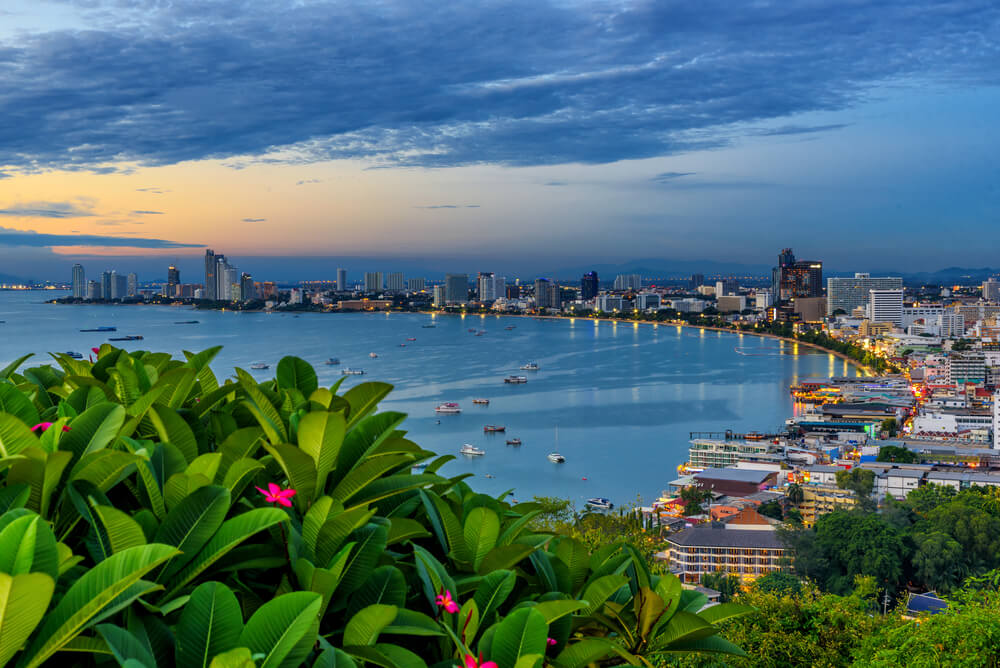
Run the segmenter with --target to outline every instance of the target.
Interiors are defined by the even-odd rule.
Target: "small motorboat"
[[[518,376],[512,375],[504,378],[504,383],[509,384],[524,384],[528,382],[527,377],[523,376]]]
[[[485,425],[483,428],[484,433],[488,433],[505,432],[505,426],[501,425]]]
[[[406,347],[406,343],[401,343],[400,342],[399,347]]]
[[[426,462],[420,462],[413,464],[411,468],[417,470],[422,470],[427,468],[429,464],[429,462],[424,461]]]
[[[250,370],[265,370],[269,369],[269,364],[262,362],[257,362],[250,365]]]
[[[101,326],[101,327],[86,329],[80,329],[79,332],[110,332],[117,331],[117,327],[111,326]]]
[[[422,328],[436,328],[436,325],[431,324],[429,325],[422,325]]]
[[[563,463],[566,461],[564,456],[558,453],[554,452],[547,455],[548,460],[554,463]]]
[[[539,370],[539,365],[534,362],[529,362],[519,367],[522,370],[535,371]]]
[[[468,331],[470,333],[476,333],[477,330],[474,328],[469,328]]]
[[[592,508],[609,510],[614,508],[614,504],[609,499],[602,497],[595,497],[587,500],[586,505]]]
[[[481,456],[485,455],[485,450],[476,447],[470,444],[463,444],[459,451],[461,454],[469,456]]]
[[[489,479],[495,478],[495,476],[491,474],[485,474],[484,478],[491,478]]]
[[[200,321],[196,320],[188,320],[186,321],[175,321],[174,325],[175,324],[199,324]]]
[[[523,444],[520,438],[512,438],[506,440],[506,444],[509,445],[519,446]]]
[[[489,399],[481,398],[477,398],[472,400],[472,403],[478,405],[489,405],[490,401]]]
[[[504,328],[508,331],[515,329],[516,326],[515,325],[511,325]]]
[[[75,359],[82,359],[83,355],[81,353],[74,351],[68,351],[64,353],[64,354],[69,357]]]
[[[326,359],[325,364],[329,366],[338,365],[340,364],[340,359],[331,357],[331,358]]]
[[[476,334],[476,336],[482,336],[486,334],[486,330],[479,330]]]
[[[340,372],[344,375],[363,375],[366,373],[361,369],[345,368]]]
[[[440,404],[435,408],[435,412],[439,413],[448,414],[457,414],[461,412],[459,404],[455,402],[445,402]]]
[[[416,341],[416,338],[414,337],[407,337],[406,340],[407,341],[409,342]]]
[[[144,337],[141,335],[130,335],[122,337],[111,337],[107,340],[112,341],[130,341],[143,340]]]
[[[378,357],[378,355],[374,352],[370,352],[369,355],[370,358],[374,359]]]

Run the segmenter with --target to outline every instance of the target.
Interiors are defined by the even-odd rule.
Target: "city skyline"
[[[290,271],[304,254],[330,257],[334,268],[354,257],[435,259],[443,271],[474,271],[476,265],[541,275],[586,262],[623,263],[645,257],[764,264],[779,245],[791,245],[843,272],[988,266],[1000,237],[994,111],[1000,99],[995,63],[1000,10],[989,1],[927,3],[820,1],[801,6],[578,2],[454,8],[386,2],[379,10],[322,2],[275,3],[248,13],[236,3],[72,2],[14,0],[4,5],[0,39],[7,75],[0,103],[13,131],[0,134],[0,257],[5,274],[35,278],[64,276],[72,264],[102,257],[145,258],[185,266],[208,248],[225,247],[235,256],[263,258]]]

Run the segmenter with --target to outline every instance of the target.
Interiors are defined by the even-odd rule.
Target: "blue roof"
[[[947,602],[941,599],[933,592],[929,592],[924,594],[911,594],[907,603],[907,612],[914,613],[926,613],[935,614],[948,608]]]

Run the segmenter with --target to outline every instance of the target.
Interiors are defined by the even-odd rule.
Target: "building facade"
[[[688,583],[700,583],[702,575],[720,571],[737,576],[748,581],[782,569],[783,565],[784,547],[774,531],[733,529],[715,523],[711,525],[688,528],[667,537],[668,546],[666,555],[670,571]]]
[[[642,279],[640,275],[636,274],[620,274],[615,278],[614,285],[614,289],[619,291],[638,290],[641,288]]]
[[[447,274],[445,278],[445,303],[448,305],[466,305],[468,302],[469,280],[468,274]]]
[[[840,310],[847,314],[851,314],[855,308],[864,308],[868,306],[871,290],[888,290],[903,289],[902,277],[872,277],[867,273],[855,273],[853,278],[827,278],[827,307],[826,314],[829,316]]]
[[[364,275],[364,291],[368,293],[377,292],[381,292],[384,288],[383,272],[366,272]]]
[[[71,283],[72,287],[72,297],[82,299],[87,297],[87,285],[85,277],[85,271],[82,265],[78,264],[74,264],[72,268],[72,279]]]
[[[903,288],[897,289],[873,289],[869,291],[868,318],[874,322],[887,322],[899,327],[903,327]]]
[[[347,290],[347,273],[346,269],[338,268],[336,274],[336,290],[342,292]]]
[[[584,274],[581,280],[581,298],[584,302],[595,298],[599,292],[599,281],[597,272],[592,271]]]

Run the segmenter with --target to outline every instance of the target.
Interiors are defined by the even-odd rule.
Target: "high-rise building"
[[[868,319],[874,322],[888,322],[900,327],[903,327],[903,289],[871,289],[867,311]]]
[[[781,300],[781,288],[783,271],[785,267],[790,266],[795,262],[795,258],[791,248],[785,248],[779,253],[777,266],[772,269],[772,282],[771,291],[774,296],[775,303]]]
[[[1000,301],[1000,282],[992,278],[982,283],[982,299],[985,301],[996,302]]]
[[[445,280],[445,301],[447,305],[464,305],[468,303],[468,294],[469,278],[467,274],[447,274]]]
[[[561,290],[557,282],[544,278],[539,278],[535,280],[535,300],[537,308],[553,308],[558,309],[561,305]]]
[[[229,264],[224,255],[215,255],[216,259],[215,276],[216,281],[215,290],[215,299],[219,301],[234,301],[234,286],[239,286],[239,269]]]
[[[75,298],[87,298],[87,284],[85,278],[85,272],[83,266],[79,264],[74,264],[72,268],[72,296]]]
[[[773,305],[773,295],[769,289],[758,289],[755,294],[755,307],[759,310],[764,310]]]
[[[699,287],[703,285],[705,279],[703,274],[693,273],[689,281],[689,286],[688,286],[691,291],[695,291]]]
[[[110,299],[123,299],[127,293],[127,282],[126,277],[118,274],[116,270],[112,270],[110,273]]]
[[[822,262],[796,260],[790,248],[786,248],[779,254],[778,265],[772,269],[772,291],[776,304],[802,297],[823,297],[822,268]]]
[[[133,297],[137,296],[138,292],[138,288],[137,273],[128,273],[126,279],[126,295],[129,297]]]
[[[519,283],[507,285],[505,287],[506,299],[519,299],[521,296],[521,287]]]
[[[101,275],[101,291],[100,298],[107,300],[112,299],[112,272],[104,271]]]
[[[213,250],[206,248],[205,257],[205,278],[203,292],[203,298],[207,300],[217,300],[216,258]]]
[[[597,272],[593,271],[584,274],[581,280],[581,299],[587,301],[595,298],[599,291],[599,281]]]
[[[495,301],[505,296],[504,292],[506,281],[505,277],[501,276],[497,276],[492,272],[479,272],[477,279],[477,289],[480,301],[487,302]]]
[[[164,293],[167,296],[172,297],[177,296],[178,289],[177,287],[180,283],[180,276],[178,268],[170,264],[167,273],[167,281]]]
[[[87,284],[85,297],[90,300],[100,299],[102,294],[102,286],[100,282],[93,280],[89,280]]]
[[[399,272],[388,273],[386,280],[386,289],[391,292],[403,292],[405,289],[405,282],[403,273]]]
[[[347,291],[347,273],[346,269],[338,268],[336,275],[336,290],[342,292]]]
[[[240,297],[243,302],[250,301],[256,298],[254,284],[252,277],[250,274],[243,272],[240,277]]]
[[[641,276],[637,274],[619,274],[614,281],[614,290],[639,290],[641,287]]]
[[[369,293],[380,292],[384,289],[383,272],[366,272],[364,276],[364,291]]]
[[[728,278],[716,282],[715,287],[715,294],[717,298],[721,296],[738,294],[739,284],[736,279]]]
[[[425,289],[425,278],[411,278],[407,280],[407,290],[410,292],[419,292]]]
[[[901,289],[903,285],[901,277],[872,277],[867,273],[855,273],[854,278],[827,278],[827,316],[833,315],[837,310],[842,310],[848,315],[856,308],[863,308],[867,307],[871,290],[888,290]]]
[[[443,285],[435,285],[433,288],[433,300],[432,305],[435,307],[442,307],[446,305],[446,287]]]

